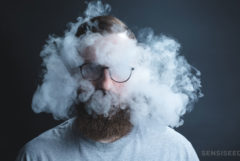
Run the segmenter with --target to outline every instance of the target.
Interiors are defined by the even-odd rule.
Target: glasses
[[[97,64],[93,63],[87,63],[80,66],[81,73],[83,78],[91,81],[95,81],[101,79],[103,76],[104,70],[107,69],[109,70],[109,74],[111,79],[116,82],[118,83],[122,83],[127,82],[130,78],[134,69],[135,68],[131,67],[127,68],[128,67],[122,68],[111,68]]]

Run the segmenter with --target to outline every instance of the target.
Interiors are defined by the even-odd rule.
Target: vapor
[[[43,60],[43,77],[42,84],[39,85],[33,97],[32,108],[36,113],[44,112],[51,113],[55,119],[67,119],[74,116],[74,104],[81,102],[86,104],[85,108],[89,114],[93,113],[102,114],[108,117],[109,111],[119,108],[123,109],[129,106],[131,113],[131,122],[135,125],[145,125],[150,122],[156,124],[177,127],[183,124],[182,116],[187,112],[191,111],[194,103],[202,96],[201,89],[200,72],[188,63],[184,57],[179,54],[180,44],[171,38],[163,35],[155,35],[151,29],[144,29],[138,32],[138,40],[129,39],[126,32],[114,35],[102,35],[90,32],[84,36],[77,38],[75,35],[78,26],[95,16],[107,15],[111,12],[111,6],[98,1],[89,3],[83,17],[79,17],[75,23],[70,24],[63,37],[50,36],[42,50],[40,55]],[[98,64],[105,65],[117,70],[119,74],[124,74],[126,67],[135,67],[130,79],[125,84],[121,95],[111,92],[104,93],[100,90],[96,89],[89,81],[82,78],[79,68],[84,62],[83,56],[87,48],[93,44],[96,55]]]

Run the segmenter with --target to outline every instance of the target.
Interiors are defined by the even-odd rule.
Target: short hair
[[[99,16],[91,18],[89,21],[83,23],[79,26],[75,35],[77,37],[79,37],[87,33],[87,31],[90,31],[94,33],[98,33],[102,34],[109,33],[119,33],[124,32],[126,31],[129,38],[133,39],[137,39],[136,38],[134,34],[127,26],[127,25],[117,18],[109,15],[105,15],[107,16]]]

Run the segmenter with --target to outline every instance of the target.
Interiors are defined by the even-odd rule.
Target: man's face
[[[84,131],[87,136],[96,140],[103,139],[116,136],[116,137],[120,137],[124,135],[129,132],[132,127],[130,120],[130,114],[126,104],[121,99],[124,93],[128,79],[130,79],[133,69],[128,65],[124,63],[115,62],[112,58],[116,57],[115,52],[117,50],[119,50],[118,45],[127,38],[117,34],[114,34],[98,40],[92,45],[86,47],[82,55],[85,61],[85,62],[81,67],[81,73],[83,78],[90,82],[93,87],[94,87],[94,91],[87,101],[83,103],[86,113],[82,110],[82,115],[83,116],[79,117],[81,123],[80,124],[82,131]],[[121,66],[115,65],[117,64]]]
[[[82,66],[85,68],[86,67],[96,71],[95,75],[100,75],[95,78],[96,79],[92,79],[90,78],[89,80],[95,88],[95,90],[101,90],[104,92],[111,92],[116,94],[121,95],[122,91],[125,86],[125,83],[120,83],[116,81],[115,81],[110,77],[113,75],[110,75],[112,70],[108,65],[104,64],[100,64],[97,57],[96,52],[95,46],[94,45],[92,46],[87,47],[84,55],[85,63],[87,65]],[[103,58],[106,55],[102,55]],[[121,68],[120,66],[119,68]],[[117,72],[116,74],[118,74]]]
[[[84,60],[84,64],[80,67],[82,78],[90,82],[94,89],[94,92],[88,102],[82,101],[88,106],[87,110],[92,110],[100,114],[106,114],[105,112],[121,104],[124,105],[124,97],[126,98],[127,89],[127,85],[128,81],[131,77],[134,69],[131,64],[131,61],[126,61],[127,59],[125,58],[128,53],[123,49],[126,45],[126,40],[130,40],[127,36],[122,34],[112,34],[100,38],[95,40],[94,43],[85,47],[81,54]],[[99,111],[101,106],[103,111]],[[111,105],[112,107],[107,107]],[[99,106],[95,108],[94,106]],[[95,103],[92,102],[95,101]]]

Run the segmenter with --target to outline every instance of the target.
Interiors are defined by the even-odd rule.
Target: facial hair
[[[130,121],[130,111],[128,107],[122,108],[120,108],[120,105],[116,105],[116,104],[112,105],[107,115],[103,114],[97,114],[95,111],[87,112],[87,106],[92,103],[88,101],[91,101],[91,97],[87,102],[83,103],[82,102],[75,105],[77,110],[77,113],[76,126],[79,132],[86,137],[96,141],[113,139],[116,138],[120,138],[128,134],[131,130],[133,126]]]

